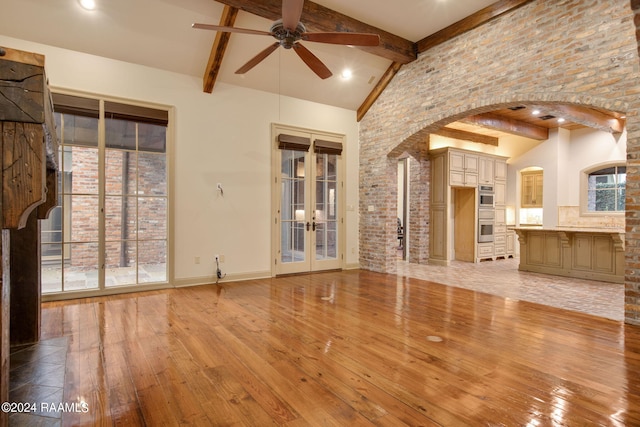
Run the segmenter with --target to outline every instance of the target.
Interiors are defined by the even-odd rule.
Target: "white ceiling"
[[[97,0],[97,9],[90,12],[83,10],[76,0],[2,0],[0,15],[0,34],[193,76],[203,78],[215,32],[191,29],[193,22],[218,24],[224,5],[213,0]],[[240,34],[232,34],[217,81],[295,97],[354,110],[358,108],[390,64],[390,61],[350,47],[304,42],[335,74],[323,81],[305,66],[293,51],[281,48],[245,75],[237,75],[233,72],[274,40],[269,37]],[[317,3],[366,23],[415,42],[495,2],[494,0],[374,0],[316,0]],[[234,26],[268,31],[272,22],[241,11]],[[342,79],[339,74],[345,66],[351,68],[354,76],[348,81]]]

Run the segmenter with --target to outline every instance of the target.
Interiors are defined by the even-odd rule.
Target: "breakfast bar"
[[[589,228],[567,227],[512,227],[518,236],[520,245],[520,259],[519,270],[587,279],[620,283],[624,283],[624,255],[625,239],[624,228]]]

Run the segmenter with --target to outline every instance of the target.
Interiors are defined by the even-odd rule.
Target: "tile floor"
[[[33,426],[59,426],[61,422],[61,414],[56,408],[63,400],[63,391],[68,345],[68,337],[60,337],[41,341],[34,345],[12,348],[10,359],[10,402],[31,403],[28,412],[10,414],[9,425],[22,427]]]
[[[453,261],[449,267],[441,266],[412,264],[399,260],[397,266],[397,274],[487,293],[515,300],[521,300],[586,313],[619,321],[624,320],[624,285],[620,284],[571,278],[518,271],[519,258],[472,263]]]

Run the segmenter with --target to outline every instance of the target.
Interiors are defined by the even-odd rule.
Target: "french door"
[[[341,268],[343,259],[342,248],[342,234],[343,215],[341,165],[342,138],[332,135],[307,133],[289,129],[276,128],[274,139],[278,147],[275,151],[274,172],[275,219],[274,224],[275,250],[274,265],[276,274],[287,274],[335,269]]]

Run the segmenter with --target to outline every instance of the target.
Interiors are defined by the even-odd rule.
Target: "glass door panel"
[[[167,257],[167,244],[166,240],[152,240],[148,241],[138,241],[138,282],[141,283],[165,282],[167,279],[167,267],[166,263]]]
[[[63,242],[60,263],[55,267],[48,265],[43,271],[43,277],[50,277],[51,268],[60,267],[60,286],[59,291],[70,291],[95,289],[99,287],[100,264],[97,250],[99,243],[99,222],[100,214],[98,177],[99,173],[98,156],[98,120],[93,117],[64,117],[63,132],[65,145],[61,148],[61,173],[58,178],[62,180],[59,199],[62,203],[60,223],[55,225],[60,227]],[[47,282],[43,281],[43,287],[48,290]]]
[[[104,119],[104,132],[100,133],[99,118],[79,116],[69,113],[54,113],[60,142],[59,205],[51,212],[49,219],[42,221],[41,260],[42,293],[49,293],[95,289],[167,281],[168,199],[166,145],[166,126],[110,118]]]
[[[64,252],[69,255],[68,261],[65,262],[62,277],[63,281],[62,285],[64,291],[74,291],[92,289],[97,289],[99,285],[99,267],[98,242],[91,242],[89,243],[70,243],[64,244]]]
[[[167,276],[168,205],[166,142],[166,127],[141,123],[138,127],[138,184],[136,189],[138,208],[138,221],[137,226],[138,252],[137,271],[138,283],[151,283],[166,282]]]
[[[328,269],[340,268],[341,264],[339,246],[339,231],[338,155],[324,153],[320,154],[307,151],[285,150],[279,150],[280,160],[279,180],[280,184],[279,235],[279,255],[276,266],[277,274],[305,272]]]
[[[312,270],[335,268],[341,266],[338,257],[338,218],[338,185],[337,178],[338,158],[336,154],[316,154],[315,203],[314,221],[315,225],[314,242],[314,262],[312,266]]]
[[[281,150],[281,192],[280,215],[280,263],[287,272],[293,272],[291,264],[308,263],[308,240],[306,231],[308,220],[307,208],[308,204],[308,193],[306,189],[306,174],[307,176],[305,157],[307,153],[303,151],[287,150]]]
[[[136,248],[137,224],[137,197],[118,195],[106,195],[105,200],[105,287],[136,284],[136,265],[137,253]]]

